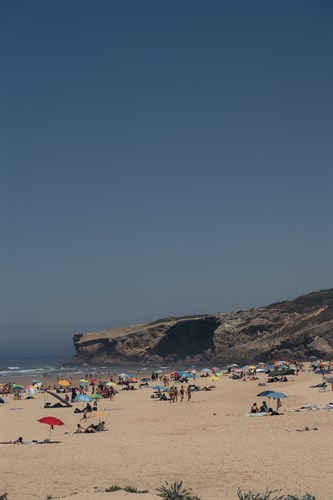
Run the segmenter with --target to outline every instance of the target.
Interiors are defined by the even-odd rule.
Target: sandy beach
[[[42,441],[49,437],[49,426],[39,423],[38,419],[51,415],[65,422],[62,427],[55,427],[51,434],[51,440],[61,442],[52,444],[1,445],[1,494],[7,491],[9,500],[25,500],[53,498],[104,499],[120,500],[134,498],[145,500],[157,499],[156,489],[166,481],[182,480],[184,485],[203,500],[237,499],[237,489],[263,491],[267,488],[280,490],[286,494],[299,494],[312,493],[319,500],[332,498],[333,484],[332,474],[333,456],[332,424],[333,412],[323,410],[324,405],[333,401],[330,385],[325,392],[309,387],[322,382],[321,376],[306,371],[290,377],[288,382],[269,384],[269,389],[285,393],[289,398],[282,400],[281,416],[250,417],[246,416],[255,400],[260,405],[263,399],[255,396],[268,387],[259,387],[257,383],[266,381],[267,376],[261,373],[258,380],[238,381],[225,376],[214,382],[200,377],[195,381],[199,386],[215,385],[215,389],[209,392],[201,391],[193,393],[191,401],[173,403],[151,399],[152,388],[144,388],[133,391],[120,391],[113,401],[106,399],[99,400],[98,407],[109,431],[92,434],[73,434],[82,415],[74,413],[75,407],[82,408],[82,403],[75,403],[72,408],[44,409],[44,403],[56,401],[42,392],[32,399],[16,401],[11,394],[0,407],[1,430],[0,441],[10,441],[22,436],[25,441]],[[110,485],[131,486],[150,493],[133,494],[124,491],[104,492]],[[321,409],[314,411],[290,412],[308,404],[318,404]],[[98,423],[99,417],[94,417],[81,424]]]

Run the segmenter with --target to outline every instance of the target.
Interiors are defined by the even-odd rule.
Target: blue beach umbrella
[[[287,398],[289,397],[284,394],[280,392],[275,392],[273,391],[268,394],[267,393],[267,397],[269,397],[273,399],[278,399],[276,398],[284,399],[282,398]]]
[[[151,381],[151,379],[147,377],[141,379],[142,382],[146,382]]]
[[[268,396],[273,397],[271,396],[273,392],[274,394],[275,392],[276,391],[267,390],[262,392],[261,391],[258,395],[257,393],[257,397],[264,397]]]
[[[92,398],[90,396],[82,394],[81,394],[77,396],[77,401],[86,402],[91,402],[92,400]]]
[[[159,385],[155,386],[154,385],[153,389],[158,390],[164,389],[166,387]]]
[[[159,369],[157,370],[155,370],[154,373],[157,374],[162,374],[163,372],[163,370]]]

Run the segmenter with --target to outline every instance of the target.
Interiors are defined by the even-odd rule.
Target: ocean
[[[139,372],[152,370],[152,367],[119,365],[115,366],[95,366],[81,365],[69,367],[62,365],[70,360],[70,357],[60,356],[44,357],[9,358],[0,358],[0,383],[11,382],[19,383],[21,379],[31,379],[32,380],[37,379],[42,381],[49,375],[53,376],[58,374],[68,378],[70,377],[81,376],[85,377],[86,374],[97,374],[101,375],[105,373],[123,373],[135,374]]]

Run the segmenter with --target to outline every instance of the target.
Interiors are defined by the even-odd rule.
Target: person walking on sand
[[[187,393],[188,403],[191,399],[191,395],[192,393],[191,388],[189,385],[187,388],[187,392],[186,390]]]
[[[177,402],[178,400],[178,389],[179,388],[175,387],[174,392],[174,398],[173,402]]]
[[[184,388],[182,385],[179,392],[180,396],[180,402],[182,402],[184,398],[185,390],[184,392]]]
[[[280,398],[277,398],[277,410],[276,411],[278,412],[282,404]]]

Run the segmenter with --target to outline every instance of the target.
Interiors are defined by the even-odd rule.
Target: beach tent
[[[25,389],[27,395],[38,394],[38,388],[33,386],[26,386]]]

